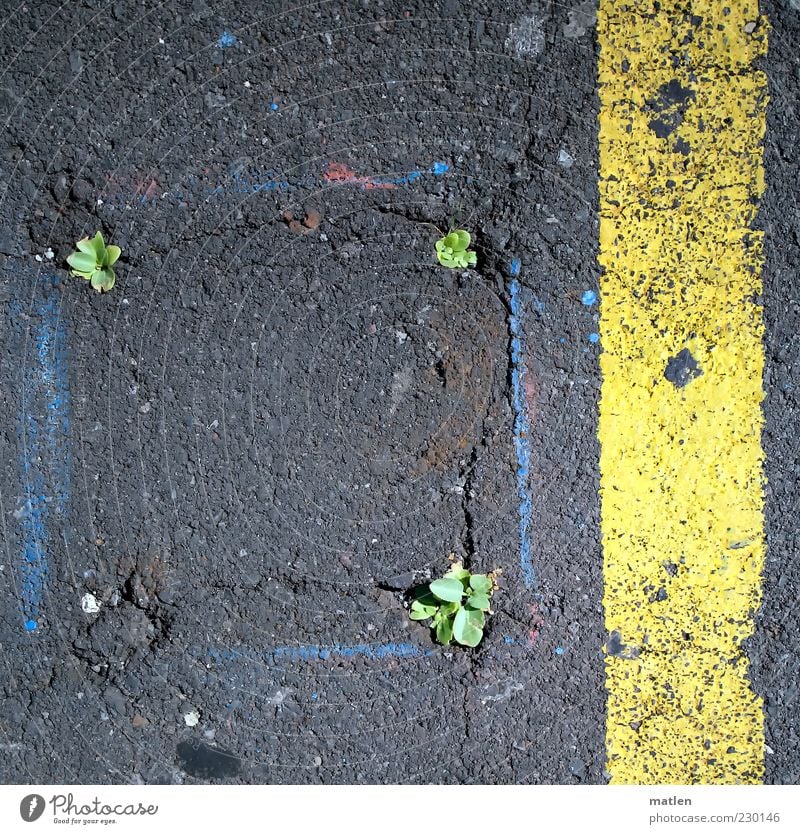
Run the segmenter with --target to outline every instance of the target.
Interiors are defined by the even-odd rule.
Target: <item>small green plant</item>
[[[476,647],[482,639],[486,616],[490,611],[491,598],[496,587],[494,575],[472,574],[457,561],[444,576],[419,589],[410,611],[410,619],[419,621],[432,619],[431,626],[439,643],[447,646],[454,639],[459,644],[470,647]]]
[[[441,265],[450,268],[459,269],[477,265],[477,252],[469,250],[471,236],[469,232],[462,229],[458,229],[449,233],[435,243],[435,247],[438,260]]]
[[[93,288],[99,292],[108,292],[113,288],[116,279],[113,266],[121,255],[120,247],[113,245],[106,245],[102,233],[98,231],[92,239],[84,238],[76,243],[77,250],[66,259],[72,270],[72,275],[83,278],[90,281]]]

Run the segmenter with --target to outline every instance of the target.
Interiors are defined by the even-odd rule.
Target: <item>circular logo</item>
[[[38,820],[44,811],[45,807],[45,800],[41,795],[35,794],[30,794],[23,798],[20,804],[20,812],[22,819],[28,822],[32,822]]]

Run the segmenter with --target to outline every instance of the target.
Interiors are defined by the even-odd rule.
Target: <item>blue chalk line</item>
[[[521,287],[516,277],[520,274],[521,265],[519,260],[515,259],[510,263],[510,272],[513,277],[510,283],[510,303],[511,309],[510,322],[511,336],[513,403],[515,412],[514,441],[517,459],[517,486],[519,502],[519,558],[525,584],[528,588],[535,586],[535,573],[531,556],[529,536],[532,520],[533,504],[529,486],[531,453],[530,448],[530,427],[526,410],[523,381],[525,373],[522,322]]]
[[[23,490],[24,504],[16,514],[22,529],[22,539],[20,600],[24,629],[29,632],[35,632],[41,625],[41,608],[45,585],[49,572],[48,551],[52,542],[51,527],[53,522],[62,524],[66,516],[70,490],[69,459],[67,440],[70,420],[70,402],[67,367],[67,339],[60,313],[61,304],[57,276],[46,276],[40,284],[42,295],[34,304],[31,328],[34,349],[23,365],[21,402],[18,416],[19,462]],[[18,300],[10,304],[10,311],[19,329],[22,306]]]

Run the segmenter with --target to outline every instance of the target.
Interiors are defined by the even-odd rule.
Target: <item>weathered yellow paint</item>
[[[607,648],[607,766],[614,783],[749,783],[763,780],[763,706],[751,689],[742,641],[751,634],[753,614],[759,605],[764,548],[761,434],[763,362],[761,292],[762,235],[752,226],[764,185],[762,155],[768,82],[754,64],[766,51],[767,22],[753,0],[599,0],[598,33],[600,44],[600,214],[602,389],[599,420],[605,616],[610,637]],[[687,349],[701,374],[669,364]]]

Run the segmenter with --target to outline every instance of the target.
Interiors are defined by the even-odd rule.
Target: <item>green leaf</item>
[[[431,583],[430,588],[431,592],[438,598],[447,602],[460,602],[462,596],[464,591],[462,584],[459,580],[450,578],[442,578]]]
[[[469,647],[474,647],[478,645],[483,635],[481,628],[477,627],[474,623],[467,609],[462,608],[456,615],[453,625],[453,636],[458,643]]]
[[[412,603],[410,613],[410,618],[413,620],[423,620],[428,619],[434,616],[438,609],[438,605],[426,605],[417,600]]]
[[[472,590],[479,593],[488,594],[491,592],[493,585],[491,580],[485,575],[473,574],[470,579],[470,586]]]
[[[82,252],[75,252],[66,259],[68,264],[77,271],[90,273],[94,271],[96,267],[96,262],[95,255]]]
[[[456,238],[457,243],[453,247],[454,250],[467,250],[471,241],[471,236],[469,232],[465,230],[457,230],[452,233]]]
[[[97,269],[91,276],[91,283],[93,288],[99,292],[107,292],[111,290],[115,283],[115,272],[110,268]]]
[[[485,616],[482,611],[473,609],[466,609],[470,622],[477,628],[483,629],[485,622]]]
[[[459,246],[459,238],[457,232],[451,232],[443,238],[443,242],[445,247],[451,250],[455,251],[463,248]]]
[[[454,565],[445,575],[447,577],[452,577],[460,580],[467,579],[471,576],[470,572],[462,567]]]
[[[440,610],[444,616],[451,616],[455,614],[461,606],[460,600],[459,602],[444,602],[440,603]]]
[[[450,268],[456,268],[457,264],[453,261],[452,254],[449,249],[448,251],[439,250],[437,253],[437,259],[441,265]]]
[[[99,230],[92,239],[91,242],[97,257],[97,262],[102,264],[105,254],[105,248],[106,250],[104,239],[102,234]]]
[[[451,642],[453,635],[453,622],[450,618],[443,620],[436,626],[436,640],[443,645],[447,645]]]
[[[75,277],[80,277],[86,280],[90,280],[94,271],[90,272],[86,271],[72,270],[71,275]]]
[[[477,252],[472,251],[465,252],[464,266],[475,266],[477,263]]]
[[[484,594],[477,594],[477,593],[468,597],[466,604],[468,608],[484,611],[489,609],[490,605],[490,600],[488,596]]]
[[[82,252],[95,256],[95,250],[93,244],[88,238],[84,238],[79,241],[76,244],[77,249]]]
[[[118,260],[121,254],[121,248],[115,245],[108,245],[106,248],[106,266],[112,266]]]

